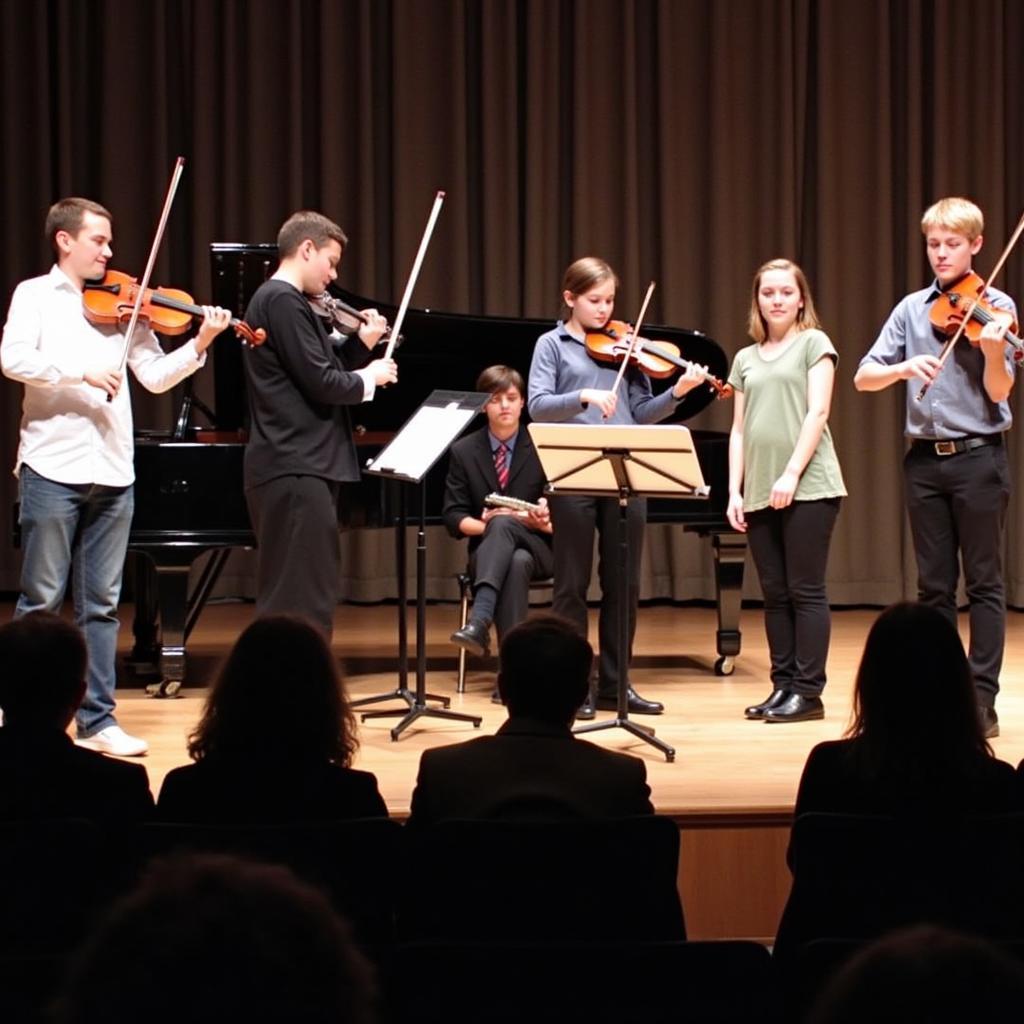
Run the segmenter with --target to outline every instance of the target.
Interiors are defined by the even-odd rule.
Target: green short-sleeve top
[[[770,361],[763,358],[758,344],[748,346],[737,352],[728,382],[744,396],[743,451],[744,458],[743,505],[745,513],[768,507],[772,486],[784,471],[795,447],[808,407],[808,372],[822,357],[838,361],[837,351],[826,334],[817,328],[800,332],[780,355]],[[794,500],[816,500],[843,496],[847,494],[829,428],[826,424],[817,447],[799,481]]]

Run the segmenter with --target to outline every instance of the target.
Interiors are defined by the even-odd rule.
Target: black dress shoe
[[[824,718],[824,708],[820,697],[807,697],[797,693],[790,692],[783,701],[763,713],[763,721],[768,722],[793,722],[820,719]]]
[[[994,707],[979,705],[978,710],[983,734],[986,739],[998,737],[1000,733],[1000,729],[997,714]]]
[[[635,714],[661,715],[664,709],[663,703],[642,698],[632,687],[627,687],[627,706],[629,713]],[[603,710],[618,710],[618,696],[616,692],[605,693],[599,691],[596,700],[596,708]]]
[[[462,627],[454,632],[450,638],[451,642],[475,655],[486,657],[489,653],[489,632],[486,626],[478,622],[471,620]]]
[[[790,696],[790,691],[782,689],[774,689],[768,698],[760,703],[748,707],[744,710],[744,714],[747,719],[762,720],[765,712],[779,705]]]
[[[596,714],[593,693],[591,690],[588,694],[582,705],[577,710],[575,716],[576,720],[593,720]]]

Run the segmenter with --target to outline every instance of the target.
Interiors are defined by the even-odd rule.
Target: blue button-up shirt
[[[658,422],[674,411],[680,400],[674,397],[670,387],[655,397],[648,378],[633,365],[627,369],[614,414],[606,421],[597,404],[583,405],[580,394],[583,389],[612,390],[619,366],[595,361],[588,353],[583,340],[569,333],[564,323],[560,320],[555,328],[542,335],[536,343],[530,368],[528,406],[531,419],[540,422],[607,423],[614,424],[649,424]]]
[[[923,383],[916,377],[906,381],[906,436],[913,439],[950,439],[999,433],[1008,430],[1012,421],[1009,402],[992,402],[983,386],[984,354],[962,337],[950,354],[944,366],[922,400],[916,400]],[[874,343],[859,365],[874,363],[889,366],[921,354],[938,356],[946,338],[932,326],[929,318],[930,308],[941,292],[937,281],[926,288],[907,295],[893,310]],[[988,288],[985,299],[997,308],[1009,311],[1016,317],[1016,309],[1012,299],[998,289]],[[1011,377],[1016,371],[1016,364],[1007,345],[1006,365]]]

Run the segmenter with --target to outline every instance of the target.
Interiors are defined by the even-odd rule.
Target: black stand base
[[[483,717],[469,714],[436,708],[430,708],[415,699],[415,695],[407,691],[403,696],[409,704],[407,711],[399,709],[368,712],[361,714],[362,721],[375,718],[404,715],[402,719],[391,731],[392,740],[397,741],[402,732],[422,716],[450,720],[471,722],[475,728],[479,728]],[[433,698],[426,693],[426,699],[444,699],[446,709],[450,701],[446,698]]]
[[[400,686],[393,691],[359,699],[348,702],[353,708],[395,699],[405,701],[410,708],[416,705],[416,696],[415,692],[405,687]],[[423,693],[424,700],[440,701],[443,708],[449,708],[451,701],[450,697],[428,693]],[[388,713],[401,713],[398,711],[377,712],[378,715]],[[364,720],[371,713],[367,713],[362,716]]]
[[[615,728],[621,728],[638,738],[655,747],[665,755],[667,762],[672,763],[675,759],[675,749],[656,736],[652,728],[638,724],[626,717],[617,716],[613,719],[576,727],[572,731],[577,735]]]

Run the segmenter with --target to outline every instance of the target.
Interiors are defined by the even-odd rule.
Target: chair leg
[[[468,578],[460,576],[459,582],[460,586],[460,605],[459,628],[464,627],[468,621],[469,607],[469,585]],[[458,656],[457,681],[456,691],[461,694],[465,692],[465,683],[467,652],[460,646]]]

